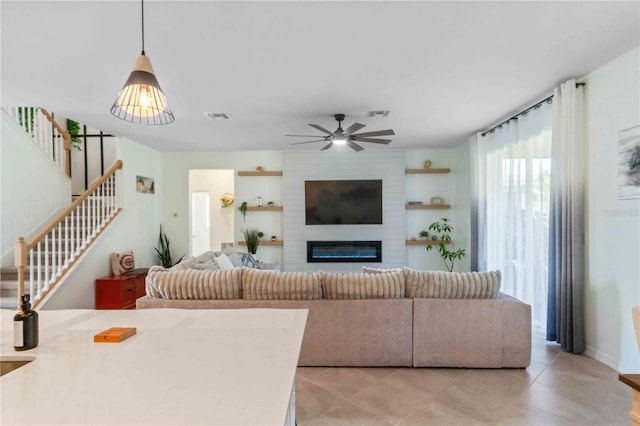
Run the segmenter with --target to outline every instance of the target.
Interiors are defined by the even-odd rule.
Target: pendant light
[[[154,73],[150,60],[145,54],[144,45],[144,0],[141,0],[142,20],[142,50],[129,77],[120,91],[111,109],[111,113],[117,118],[138,124],[162,125],[174,122],[174,116],[168,105],[167,100]]]

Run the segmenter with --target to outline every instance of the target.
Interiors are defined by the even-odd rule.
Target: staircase
[[[28,241],[20,237],[15,246],[15,266],[0,269],[0,309],[14,309],[18,308],[20,294],[30,294],[32,306],[37,307],[57,284],[61,282],[79,259],[118,214],[121,210],[120,206],[119,181],[115,173],[122,168],[122,162],[118,159],[103,175],[92,183],[83,194],[74,197],[70,205],[56,216],[53,220]],[[33,135],[33,124],[36,120],[32,118],[34,108],[16,108],[18,115],[13,117],[24,127],[24,123],[30,124],[31,128],[24,128],[29,135]],[[68,155],[62,155],[59,148],[56,152],[55,144],[43,143],[44,148],[51,146],[52,160],[60,167],[68,170]],[[50,117],[53,129],[59,133],[60,127],[46,111],[44,117]],[[54,143],[57,138],[53,136]],[[63,161],[66,156],[67,162]]]

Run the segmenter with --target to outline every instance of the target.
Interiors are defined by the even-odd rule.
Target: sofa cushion
[[[405,295],[405,282],[403,273],[399,271],[378,274],[348,273],[337,273],[321,272],[321,277],[323,293],[325,299],[366,299],[389,298],[403,298]]]
[[[275,270],[266,270],[242,268],[242,286],[244,299],[259,300],[299,300],[322,299],[322,292],[319,273],[287,272],[282,272]]]
[[[499,270],[487,272],[468,272],[422,271],[404,267],[404,273],[407,289],[407,297],[416,298],[474,299],[496,299],[499,293],[501,282],[501,274]]]
[[[241,299],[241,268],[237,268],[213,271],[192,269],[176,270],[168,270],[158,266],[154,266],[149,269],[146,280],[146,292],[148,296],[166,299]]]

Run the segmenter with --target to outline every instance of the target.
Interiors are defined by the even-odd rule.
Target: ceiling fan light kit
[[[169,124],[174,121],[174,116],[168,104],[167,99],[155,75],[149,58],[145,55],[144,44],[144,0],[141,0],[142,20],[142,50],[129,77],[118,94],[114,103],[111,108],[112,115],[123,120],[138,124],[160,125]]]
[[[316,124],[307,124],[310,126],[326,134],[328,136],[308,135],[286,135],[284,136],[303,137],[307,137],[322,138],[314,140],[302,142],[296,142],[291,145],[295,145],[318,142],[330,142],[321,149],[321,151],[330,149],[334,145],[347,145],[352,149],[357,152],[365,149],[356,142],[376,143],[381,144],[388,144],[392,141],[389,139],[379,139],[375,137],[379,136],[394,135],[394,131],[390,129],[357,134],[356,132],[365,127],[365,125],[360,123],[354,123],[346,129],[342,129],[341,123],[345,118],[345,114],[335,114],[334,117],[338,123],[338,128],[332,132]]]

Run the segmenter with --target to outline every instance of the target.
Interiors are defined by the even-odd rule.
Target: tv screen
[[[382,180],[323,180],[321,181],[305,181],[305,213],[307,225],[350,224],[382,224]]]

